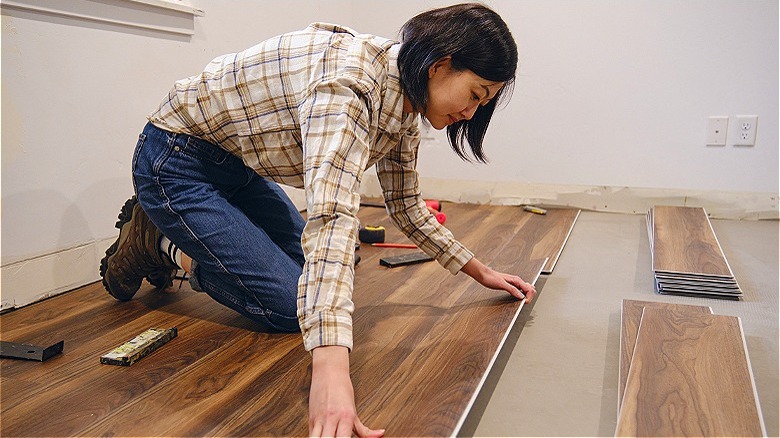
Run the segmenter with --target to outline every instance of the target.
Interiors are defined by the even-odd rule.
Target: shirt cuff
[[[466,264],[474,257],[474,254],[459,242],[454,239],[452,245],[440,255],[437,259],[438,262],[453,275],[456,275],[462,268]]]
[[[306,320],[300,322],[305,349],[309,352],[315,348],[322,346],[342,346],[346,347],[351,351],[353,346],[352,327],[352,316],[347,312],[322,311],[312,315]]]

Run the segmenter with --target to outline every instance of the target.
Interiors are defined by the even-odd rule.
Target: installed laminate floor
[[[264,333],[235,313],[184,286],[180,291],[157,291],[146,284],[132,301],[121,303],[109,298],[98,283],[2,316],[2,340],[43,345],[65,338],[65,353],[42,364],[0,359],[2,422],[0,432],[5,436],[294,436],[306,435],[310,358],[301,346],[300,335]],[[378,265],[378,258],[410,251],[364,247],[360,252],[363,259],[356,273],[353,319],[355,346],[351,354],[351,373],[360,415],[370,427],[386,428],[389,435],[443,436],[457,431],[523,303],[502,291],[490,291],[463,275],[451,276],[434,262],[391,270]],[[535,282],[549,257],[533,258],[539,244],[547,248],[550,238],[544,224],[555,226],[554,220],[526,224],[533,215],[515,207],[451,205],[447,224],[480,259],[502,271],[514,273]],[[179,337],[130,368],[99,365],[98,356],[147,328],[177,326]],[[391,227],[383,209],[363,210],[359,215],[364,224],[385,225],[390,243],[403,241],[399,232]]]
[[[536,301],[523,309],[508,343],[513,349],[509,354],[502,354],[475,405],[472,416],[464,427],[479,436],[614,436],[617,420],[616,409],[619,385],[621,300],[625,298],[713,307],[713,314],[741,317],[766,429],[768,436],[778,436],[778,254],[778,221],[746,221],[712,220],[713,227],[727,259],[745,295],[742,301],[659,295],[653,292],[653,280],[648,239],[644,215],[625,215],[582,211],[553,275],[541,280],[542,292]]]

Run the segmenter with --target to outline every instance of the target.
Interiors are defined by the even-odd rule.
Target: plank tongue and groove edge
[[[616,430],[616,436],[765,436],[766,432],[759,404],[740,319],[736,317],[679,312],[672,309],[644,307]]]

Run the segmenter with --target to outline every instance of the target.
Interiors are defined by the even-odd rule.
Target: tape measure
[[[364,243],[383,243],[385,240],[385,228],[382,226],[366,226],[359,229],[359,240]]]

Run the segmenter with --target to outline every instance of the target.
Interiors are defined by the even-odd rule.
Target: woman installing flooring
[[[431,215],[420,195],[416,170],[420,116],[436,129],[446,128],[453,151],[468,160],[466,147],[478,161],[485,162],[482,141],[498,100],[509,95],[517,67],[517,47],[504,21],[494,12],[481,4],[461,4],[420,13],[402,26],[401,43],[318,22],[303,30],[271,38],[242,52],[216,57],[200,74],[178,81],[151,116],[137,143],[132,164],[136,196],[127,201],[117,223],[121,233],[100,264],[103,283],[111,295],[120,300],[130,300],[146,278],[157,287],[168,287],[179,267],[188,272],[193,289],[205,292],[218,302],[276,331],[302,331],[304,346],[312,355],[312,380],[309,399],[309,433],[314,436],[379,436],[385,431],[368,429],[358,418],[349,371],[349,352],[352,346],[354,251],[358,225],[359,187],[365,168],[375,165],[389,215],[402,232],[453,274],[463,272],[488,288],[504,290],[519,299],[533,299],[536,289],[517,276],[494,271],[483,264]],[[302,218],[278,183],[305,189],[308,220]]]

